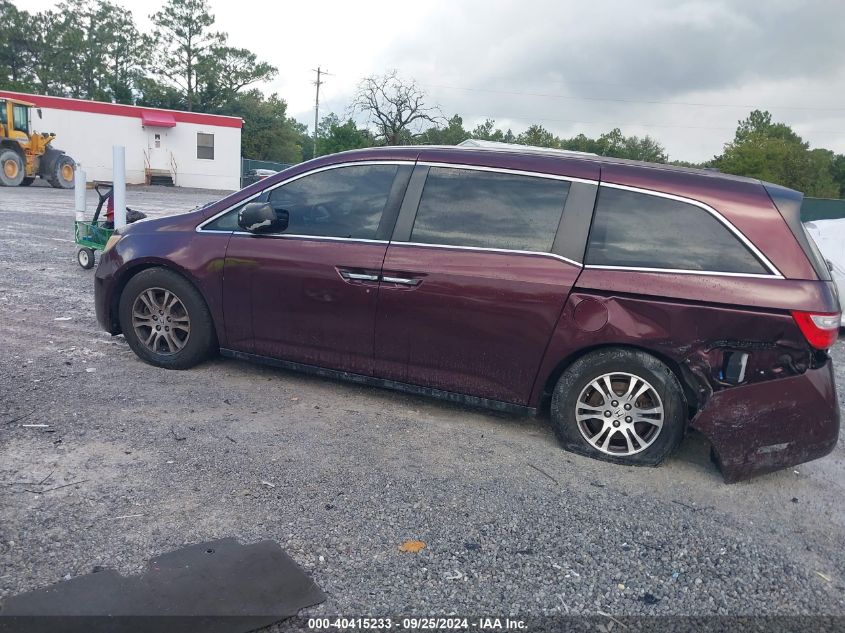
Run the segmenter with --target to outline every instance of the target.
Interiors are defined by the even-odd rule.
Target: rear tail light
[[[816,349],[822,350],[830,348],[835,342],[837,338],[840,324],[841,313],[812,313],[793,310],[792,315],[796,323],[809,344]]]

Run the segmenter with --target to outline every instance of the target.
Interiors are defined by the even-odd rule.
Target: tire
[[[187,369],[205,361],[217,348],[213,321],[205,301],[197,289],[181,275],[163,268],[151,268],[140,272],[129,280],[121,295],[119,305],[119,318],[122,331],[131,349],[144,361],[155,366],[170,369]],[[133,325],[133,307],[135,315],[144,315],[140,319],[136,317]]]
[[[66,189],[70,189],[74,187],[74,179],[75,167],[74,162],[68,155],[61,154],[56,157],[51,166],[47,175],[47,179],[50,185],[55,188]]]
[[[7,147],[5,148],[0,148],[0,185],[11,187],[20,185],[25,177],[25,170],[23,160],[19,153]]]
[[[33,177],[24,177],[21,182],[21,186],[29,186],[34,182],[35,178]]]
[[[80,266],[84,269],[89,269],[93,268],[95,261],[95,255],[93,249],[87,248],[80,248],[77,253],[77,260]]]
[[[686,406],[681,385],[672,370],[650,354],[638,350],[609,348],[587,354],[574,362],[562,374],[554,389],[551,406],[551,418],[556,434],[565,448],[572,452],[615,463],[640,466],[657,466],[678,446],[685,432]]]

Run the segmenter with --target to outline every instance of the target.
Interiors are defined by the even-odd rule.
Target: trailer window
[[[214,160],[214,135],[205,133],[197,133],[197,159],[205,159]]]

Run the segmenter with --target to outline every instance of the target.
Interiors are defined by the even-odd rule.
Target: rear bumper
[[[691,421],[691,426],[700,431],[710,440],[725,481],[729,483],[810,461],[828,455],[837,443],[840,424],[840,412],[836,394],[832,363],[829,359],[822,367],[809,370],[800,375],[728,389],[715,393],[704,407]]]

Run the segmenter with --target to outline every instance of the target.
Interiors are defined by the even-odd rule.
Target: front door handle
[[[422,283],[420,279],[409,278],[389,276],[382,276],[382,281],[386,283],[392,283],[409,286],[416,286]]]
[[[378,281],[380,277],[376,274],[364,273],[359,273],[343,270],[340,271],[341,276],[348,280],[363,281]]]

